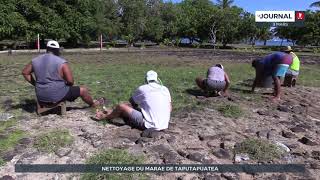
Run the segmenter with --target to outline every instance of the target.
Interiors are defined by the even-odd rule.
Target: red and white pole
[[[37,49],[40,54],[40,38],[38,33],[37,35]]]
[[[102,34],[100,34],[100,35],[100,50],[101,52],[103,47]]]

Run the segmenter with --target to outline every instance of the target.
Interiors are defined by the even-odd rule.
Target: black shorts
[[[80,87],[78,86],[70,86],[69,90],[65,96],[61,101],[73,101],[77,99],[80,95]]]

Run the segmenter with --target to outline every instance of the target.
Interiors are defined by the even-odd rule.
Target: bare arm
[[[227,73],[224,74],[225,78],[226,84],[224,89],[223,90],[224,93],[226,93],[228,88],[229,88],[230,84],[230,80],[229,77]]]
[[[29,64],[27,64],[24,68],[22,72],[22,74],[24,77],[26,81],[27,81],[34,86],[35,86],[35,80],[32,75],[33,70],[32,65],[30,62]]]
[[[134,107],[132,108],[138,108],[138,104],[133,100],[133,98],[132,96],[129,100],[130,104]]]
[[[61,67],[62,74],[62,78],[65,80],[67,85],[72,86],[74,84],[74,80],[73,77],[72,72],[68,64],[66,63],[64,63]]]

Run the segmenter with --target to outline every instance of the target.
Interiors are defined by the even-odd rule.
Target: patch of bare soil
[[[320,90],[316,88],[295,87],[297,88],[286,88],[283,98],[279,103],[271,103],[266,97],[259,101],[246,94],[232,94],[230,98],[214,97],[207,98],[201,97],[195,97],[203,106],[202,110],[189,108],[176,113],[172,118],[168,129],[162,132],[142,132],[125,125],[121,119],[114,120],[114,124],[104,125],[91,119],[92,112],[88,110],[74,110],[68,111],[66,116],[50,115],[38,117],[25,111],[18,124],[20,129],[28,132],[29,136],[24,140],[26,145],[18,147],[7,164],[0,169],[0,177],[4,176],[16,179],[80,179],[80,174],[14,173],[14,164],[18,163],[29,164],[79,164],[84,163],[86,159],[104,149],[115,148],[125,149],[134,154],[143,155],[147,158],[146,163],[159,164],[190,164],[195,163],[212,164],[258,163],[255,159],[239,162],[235,162],[236,155],[232,149],[240,142],[248,138],[258,138],[265,139],[273,143],[278,142],[288,147],[290,151],[280,158],[264,163],[285,164],[304,164],[308,170],[304,173],[290,173],[286,174],[272,173],[264,173],[250,174],[242,173],[190,174],[184,173],[150,174],[151,179],[262,179],[319,179],[320,169],[320,143],[319,139],[320,129]],[[55,129],[68,129],[74,138],[73,144],[66,149],[62,149],[54,153],[46,153],[40,152],[32,146],[34,136]],[[245,113],[238,118],[232,118],[224,117],[217,109],[217,104],[232,103],[240,105]]]

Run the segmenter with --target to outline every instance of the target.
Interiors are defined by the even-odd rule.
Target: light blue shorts
[[[285,75],[289,67],[289,65],[287,64],[278,64],[275,70],[274,75],[280,77],[285,77]]]

